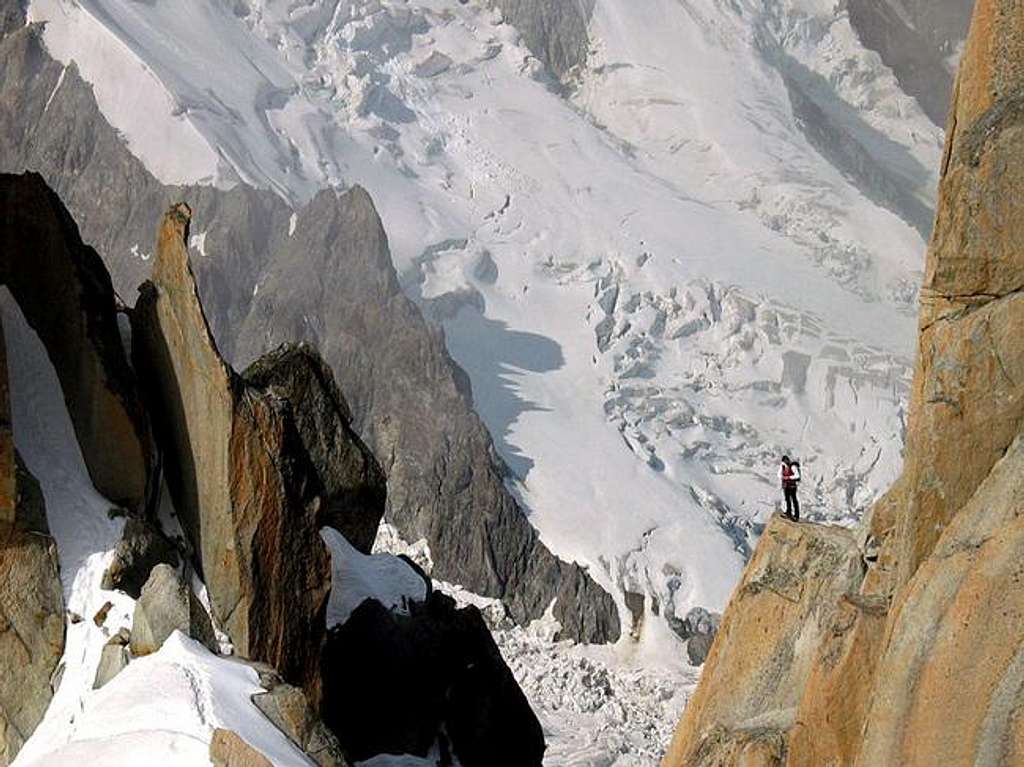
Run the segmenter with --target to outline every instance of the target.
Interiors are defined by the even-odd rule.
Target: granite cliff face
[[[410,542],[425,536],[435,558],[435,575],[486,595],[502,598],[518,622],[539,617],[554,600],[565,637],[587,642],[613,641],[619,637],[619,619],[614,601],[581,567],[558,560],[542,544],[504,483],[504,469],[487,431],[473,410],[464,374],[447,355],[442,338],[399,289],[381,224],[365,192],[323,193],[297,212],[293,230],[290,207],[276,195],[241,185],[229,191],[205,187],[170,187],[155,181],[100,115],[90,89],[70,66],[66,70],[45,52],[38,33],[17,13],[3,19],[7,28],[0,42],[0,171],[39,171],[66,203],[86,239],[102,254],[119,294],[131,297],[152,266],[151,235],[168,205],[185,198],[203,229],[191,232],[192,265],[210,331],[224,360],[240,368],[286,341],[315,342],[345,392],[355,430],[370,446],[388,473],[388,518]],[[321,290],[324,279],[330,281],[337,294]],[[271,290],[290,299],[272,301]]]
[[[52,695],[51,680],[64,649],[64,606],[55,545],[49,534],[44,500],[38,484],[24,466],[16,451],[13,438],[7,375],[6,347],[0,327],[0,574],[0,655],[3,659],[3,669],[0,675],[0,766],[9,764],[42,718]]]
[[[319,685],[319,649],[325,628],[326,603],[330,582],[330,558],[319,536],[321,503],[328,496],[298,434],[290,402],[245,382],[223,362],[208,328],[189,263],[187,244],[191,210],[180,203],[169,210],[160,227],[152,282],[143,285],[133,316],[133,359],[148,385],[166,466],[168,486],[208,587],[214,620],[231,638],[240,656],[273,664],[288,681],[302,686],[316,699]],[[382,509],[383,495],[381,491],[376,519]],[[353,451],[361,447],[353,434]]]
[[[145,505],[153,459],[152,439],[134,374],[124,356],[115,308],[115,298],[109,276],[96,252],[81,241],[77,228],[58,199],[37,177],[8,177],[0,188],[0,210],[5,211],[0,226],[0,284],[6,285],[46,347],[59,376],[67,405],[92,481],[105,496],[135,512]]]
[[[730,603],[698,690],[685,713],[664,765],[1015,765],[1024,760],[1024,650],[1022,482],[1024,415],[1024,347],[1022,343],[1024,268],[1024,10],[1018,0],[978,0],[954,93],[935,230],[930,246],[922,298],[919,344],[904,472],[856,538],[848,532],[773,520]],[[830,567],[819,569],[824,538],[845,540]],[[782,588],[757,588],[768,581]]]

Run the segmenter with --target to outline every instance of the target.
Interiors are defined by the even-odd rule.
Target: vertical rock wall
[[[922,299],[919,342],[903,475],[875,508],[855,547],[836,563],[835,573],[863,567],[863,577],[834,589],[836,575],[813,574],[810,542],[822,535],[817,526],[800,526],[797,546],[773,533],[783,522],[774,519],[729,606],[697,693],[687,708],[664,765],[777,765],[1007,767],[1024,763],[1024,333],[1024,11],[1022,0],[978,0],[955,89],[941,176],[939,212],[928,255]],[[801,570],[802,587],[815,589],[814,598],[796,613],[785,593],[767,595],[767,604],[752,603],[746,587],[764,561],[780,561],[777,572]],[[779,636],[799,637],[788,644],[788,657],[773,655],[785,667],[774,685],[761,685],[763,649]],[[773,617],[761,627],[748,625],[763,610]],[[809,617],[822,631],[806,633]],[[734,625],[746,625],[747,631],[724,631]]]
[[[322,484],[304,449],[286,400],[266,395],[247,385],[222,360],[209,330],[188,260],[187,241],[192,211],[180,203],[166,213],[159,230],[153,281],[143,286],[133,319],[134,361],[148,385],[170,489],[208,589],[214,620],[229,636],[240,656],[271,663],[291,682],[305,687],[315,698],[319,687],[319,659],[330,580],[329,558],[318,533]]]

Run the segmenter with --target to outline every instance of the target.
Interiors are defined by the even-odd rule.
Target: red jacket
[[[779,477],[782,483],[783,487],[796,487],[800,477],[799,467],[794,464],[781,464],[779,472]]]

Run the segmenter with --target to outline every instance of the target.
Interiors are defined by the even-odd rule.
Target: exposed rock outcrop
[[[303,445],[319,476],[324,492],[320,507],[320,525],[332,527],[342,533],[351,544],[364,553],[370,553],[385,508],[386,496],[386,481],[382,470],[374,457],[351,428],[351,413],[330,369],[319,355],[306,345],[286,345],[266,354],[245,370],[244,377],[249,384],[291,402],[295,425]]]
[[[546,0],[490,0],[491,6],[499,8],[507,21],[516,27],[530,51],[543,63],[555,78],[564,81],[574,68],[585,64],[590,45],[588,27],[594,8],[594,0],[574,0],[570,2]]]
[[[252,698],[253,703],[277,728],[283,732],[320,767],[349,767],[337,740],[310,705],[306,696],[301,690],[276,678],[270,680],[265,674],[261,680],[268,688],[266,692],[256,694]]]
[[[731,750],[761,749],[781,738],[793,726],[800,696],[816,659],[800,648],[817,646],[832,629],[833,615],[821,605],[838,605],[842,595],[858,589],[863,576],[853,535],[843,528],[800,525],[777,515],[770,522],[732,598],[704,668],[700,686],[688,705],[687,713],[669,751],[668,765],[729,764],[711,759],[711,754],[726,746]],[[727,648],[743,645],[743,655],[727,652]],[[690,711],[700,712],[700,717],[690,717]],[[725,759],[720,752],[714,758]]]
[[[155,567],[142,589],[141,594],[135,606],[130,641],[131,652],[138,657],[157,652],[168,637],[175,631],[179,631],[199,641],[213,651],[217,652],[217,642],[209,616],[189,585],[182,580],[173,568],[164,563]]]
[[[388,516],[408,541],[425,537],[436,555],[435,574],[479,593],[504,599],[519,623],[541,616],[555,597],[563,636],[589,642],[612,641],[620,634],[615,602],[579,567],[561,562],[544,547],[503,483],[503,468],[485,428],[473,412],[465,376],[446,354],[440,333],[424,322],[418,309],[401,294],[380,224],[367,198],[362,207],[367,214],[354,218],[353,198],[325,192],[298,213],[293,235],[288,205],[273,193],[240,185],[231,190],[161,186],[126,149],[122,139],[100,115],[90,89],[75,71],[52,60],[41,44],[37,27],[11,27],[0,43],[0,170],[36,169],[45,176],[76,216],[85,239],[103,253],[117,289],[127,297],[149,273],[150,237],[168,204],[188,198],[197,221],[203,221],[204,253],[193,265],[212,333],[227,361],[243,366],[281,343],[303,340],[316,344],[333,370],[353,411],[353,426],[388,471]],[[578,21],[565,21],[567,46],[581,51],[588,5],[555,4]],[[272,290],[289,297],[287,302],[267,301]],[[545,2],[521,11],[544,15]],[[512,17],[520,12],[509,3],[504,11]]]
[[[135,379],[124,352],[118,328],[113,287],[100,256],[82,242],[76,225],[63,205],[38,174],[4,175],[0,178],[0,210],[5,211],[0,223],[0,283],[8,287],[32,329],[39,335],[56,370],[88,471],[97,489],[113,501],[141,512],[146,498],[153,452],[149,426]]]
[[[250,745],[235,732],[221,728],[214,729],[210,747],[210,759],[214,767],[273,767],[272,763],[258,751]]]
[[[451,598],[433,591],[423,603],[411,603],[409,616],[393,613],[374,600],[365,600],[345,623],[331,630],[324,651],[324,720],[338,735],[345,752],[354,762],[382,753],[425,754],[441,738],[441,748],[454,754],[464,767],[539,767],[545,747],[541,727],[494,643],[479,611],[472,607],[457,610]]]
[[[165,458],[167,483],[207,587],[214,620],[229,636],[242,657],[268,662],[315,697],[319,681],[318,663],[330,577],[329,556],[319,536],[319,510],[323,487],[297,432],[290,403],[247,384],[221,358],[207,324],[189,262],[187,247],[191,210],[180,203],[167,211],[159,231],[153,282],[143,285],[133,318],[133,360],[153,395],[151,404]]]
[[[774,617],[759,630],[735,631],[760,611],[745,589],[763,562],[777,559],[792,568],[823,529],[809,524],[795,528],[796,546],[767,533],[729,606],[698,691],[688,707],[664,765],[673,767],[727,764],[862,767],[881,765],[1016,765],[1024,761],[1024,620],[1022,499],[1024,489],[1024,299],[1024,13],[1019,0],[978,0],[954,95],[942,173],[939,214],[928,254],[904,474],[875,506],[859,547],[840,556],[830,575],[800,579],[801,598],[787,606],[780,595],[765,603]],[[766,686],[750,670],[752,658],[762,668],[767,650],[780,673],[778,683]]]
[[[465,377],[448,356],[440,331],[428,325],[416,307],[401,293],[380,219],[365,190],[356,188],[339,197],[333,190],[323,191],[298,215],[294,234],[268,267],[236,346],[243,360],[295,338],[312,343],[331,365],[353,409],[355,427],[381,459],[388,478],[388,519],[410,540],[427,539],[437,576],[505,601],[517,623],[540,617],[556,598],[555,616],[562,622],[563,636],[590,642],[614,641],[619,635],[619,620],[614,602],[579,566],[562,563],[547,550],[505,486],[491,438],[473,411]]]
[[[0,766],[9,764],[40,722],[52,696],[50,682],[64,649],[64,607],[55,543],[49,535],[41,489],[16,454],[11,425],[5,346],[0,328],[0,729]]]
[[[128,649],[131,637],[127,629],[122,629],[103,646],[94,679],[93,688],[100,689],[127,667],[130,660],[130,655]]]

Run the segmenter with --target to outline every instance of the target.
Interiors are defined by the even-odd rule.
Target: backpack
[[[792,477],[791,481],[798,484],[802,478],[802,472],[801,467],[799,461],[792,461],[791,465],[796,471],[796,476]]]

